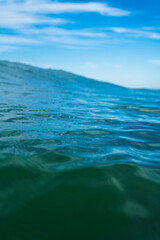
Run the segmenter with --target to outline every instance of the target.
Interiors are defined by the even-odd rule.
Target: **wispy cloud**
[[[22,1],[14,0],[6,0],[4,1],[0,1],[0,12],[1,10],[0,19],[0,27],[11,28],[16,28],[14,29],[20,28],[25,25],[40,24],[66,24],[70,21],[64,19],[53,17],[48,17],[47,14],[53,14],[55,15],[63,13],[82,13],[86,12],[91,13],[98,13],[102,15],[113,16],[119,17],[122,16],[129,16],[130,12],[117,8],[110,7],[106,4],[102,3],[91,2],[87,3],[72,3],[56,2],[58,1],[53,2],[50,0],[26,0]]]
[[[103,44],[104,46],[105,40],[105,39],[100,40],[95,38],[87,39],[89,38],[81,38],[73,36],[63,36],[65,35],[61,36],[53,35],[51,36],[45,36],[44,39],[45,40],[49,42],[50,43],[52,43],[63,44],[63,46],[65,46],[64,44],[69,45],[70,47],[73,46],[86,46],[91,47]]]
[[[108,30],[112,31],[112,32],[125,35],[126,37],[135,38],[146,38],[151,39],[160,40],[160,35],[159,28],[149,27],[144,27],[136,29],[132,29],[119,27],[111,27],[106,30]],[[154,31],[157,30],[156,32]]]
[[[95,13],[106,16],[118,17],[127,16],[131,14],[130,12],[119,8],[112,7],[107,4],[98,2],[79,3],[69,2],[64,2],[49,0],[0,0],[0,29],[6,30],[4,35],[0,35],[0,44],[11,44],[11,46],[18,45],[34,43],[58,43],[64,46],[74,47],[79,45],[80,46],[95,45],[104,43],[106,38],[109,38],[105,32],[97,30],[89,29],[76,29],[74,26],[74,30],[70,30],[66,28],[62,27],[62,25],[73,24],[73,20],[61,18],[61,14],[68,13],[68,19],[70,16],[70,14],[81,13]],[[13,31],[12,35],[8,32]]]
[[[154,27],[129,28],[119,27],[111,27],[99,29],[76,29],[76,24],[73,20],[61,18],[61,14],[68,13],[68,18],[73,14],[78,13],[95,13],[106,16],[118,17],[127,16],[131,14],[130,12],[119,8],[112,7],[105,3],[95,2],[82,3],[66,2],[62,2],[50,0],[0,0],[0,28],[6,30],[5,34],[0,35],[1,49],[4,44],[4,49],[9,50],[9,47],[5,48],[6,45],[10,45],[11,49],[14,49],[14,46],[32,44],[55,44],[60,46],[73,48],[89,46],[101,46],[107,44],[115,43],[132,39],[141,38],[145,38],[157,40],[160,40],[160,28]],[[66,25],[74,23],[74,29],[69,29]],[[8,32],[10,31],[14,32],[11,34]]]
[[[6,9],[3,10],[3,12],[1,8],[0,21],[0,27],[4,28],[13,29],[21,29],[27,26],[38,25],[46,24],[55,25],[62,25],[70,23],[73,23],[70,21],[65,19],[59,18],[48,17],[43,15],[39,15],[22,11],[12,10],[6,6]]]
[[[18,49],[20,47],[14,46],[12,46],[8,45],[10,46],[6,45],[1,45],[0,47],[0,51],[1,53],[6,52],[10,51],[8,52],[13,51],[14,51]]]
[[[39,28],[22,29],[21,32],[27,34],[25,35],[29,34],[51,36],[76,36],[92,38],[96,37],[97,38],[103,38],[107,36],[108,35],[104,32],[95,31],[94,29],[85,29],[73,30],[57,27],[43,27],[45,28],[37,29]]]
[[[106,38],[108,38],[108,36],[105,32],[99,31],[94,30],[96,29],[80,29],[76,30],[67,29],[60,27],[47,27],[39,28],[31,27],[26,29],[26,28],[20,30],[20,31],[24,36],[28,38],[30,37],[36,41],[43,44],[44,43],[50,44],[54,43],[59,46],[64,47],[75,48],[85,46],[91,47],[99,45],[106,43]]]
[[[6,35],[0,34],[0,44],[10,44],[19,45],[32,44],[39,43],[39,41],[35,39],[31,38],[29,38],[18,36]]]
[[[128,11],[117,8],[111,7],[108,4],[96,2],[80,3],[69,2],[67,3],[55,1],[54,2],[50,0],[27,0],[21,1],[15,0],[9,1],[11,0],[8,0],[4,1],[0,1],[1,10],[5,12],[7,8],[7,12],[10,11],[10,13],[16,12],[17,13],[38,13],[36,14],[43,13],[51,13],[55,14],[66,13],[84,13],[82,12],[98,13],[103,15],[114,16],[126,16],[130,15],[130,12]]]

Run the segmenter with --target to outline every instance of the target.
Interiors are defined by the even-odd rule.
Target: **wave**
[[[90,79],[60,70],[44,69],[31,66],[25,64],[0,61],[0,193],[0,231],[2,240],[39,240],[43,239],[50,240],[86,239],[99,240],[107,239],[158,240],[160,236],[159,223],[160,203],[160,193],[159,189],[160,179],[160,95],[158,90],[130,89]]]

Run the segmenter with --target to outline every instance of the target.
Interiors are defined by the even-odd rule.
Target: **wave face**
[[[42,69],[23,64],[0,61],[0,206],[0,231],[2,240],[79,240],[83,239],[90,240],[115,240],[120,239],[143,240],[160,240],[160,91],[155,91],[142,89],[138,90],[124,88],[112,84],[100,82],[62,71],[47,69]]]

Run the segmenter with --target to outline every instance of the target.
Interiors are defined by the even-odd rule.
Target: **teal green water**
[[[160,235],[160,95],[160,91],[126,89],[110,84],[98,82],[61,71],[45,70],[25,65],[0,61],[0,240],[77,240],[81,239],[106,240],[128,239],[139,240],[160,240]]]

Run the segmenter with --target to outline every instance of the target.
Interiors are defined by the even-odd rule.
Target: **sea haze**
[[[130,89],[111,84],[90,79],[60,70],[44,69],[24,64],[5,61],[0,61],[0,236],[1,240],[100,240],[128,239],[133,240],[160,240],[160,90]]]

